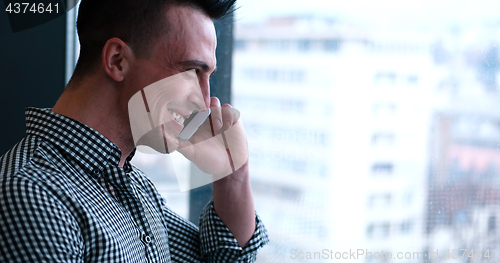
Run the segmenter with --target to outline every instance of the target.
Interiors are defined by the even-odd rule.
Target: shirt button
[[[145,234],[147,233],[142,233],[141,238],[143,243],[147,245],[148,244],[151,242],[151,237],[147,235]]]
[[[98,176],[99,174],[100,176],[100,170],[98,168],[94,168],[92,172],[93,174]]]

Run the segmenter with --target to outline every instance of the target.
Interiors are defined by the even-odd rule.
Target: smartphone
[[[184,122],[184,126],[183,130],[179,133],[178,138],[184,141],[185,141],[189,140],[192,136],[205,121],[210,114],[211,112],[209,107],[207,110],[203,111],[193,111],[193,112]]]

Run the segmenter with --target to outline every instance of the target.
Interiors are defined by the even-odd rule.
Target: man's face
[[[199,89],[188,88],[184,85],[169,87],[168,95],[161,98],[161,105],[157,106],[157,110],[161,111],[162,121],[165,125],[162,132],[167,141],[169,153],[178,148],[179,142],[177,136],[183,128],[183,118],[187,118],[193,110],[206,110],[210,105],[209,77],[215,70],[216,60],[215,56],[216,42],[215,28],[211,19],[201,11],[188,7],[171,7],[167,13],[168,22],[168,35],[162,36],[154,47],[151,58],[147,59],[138,59],[131,67],[132,76],[129,80],[135,92],[139,92],[143,88],[158,81],[183,72],[194,70],[199,84]]]

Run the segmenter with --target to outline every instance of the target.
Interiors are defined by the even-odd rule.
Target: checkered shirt
[[[139,170],[130,163],[131,155],[122,168],[118,166],[121,154],[118,147],[98,132],[81,123],[53,112],[49,109],[28,108],[26,112],[27,136],[0,158],[0,262],[118,262],[122,263],[159,262],[254,262],[259,248],[269,242],[264,226],[257,215],[255,233],[243,249],[215,212],[212,201],[208,203],[200,215],[200,228],[182,218],[167,207],[166,202],[159,194],[150,180]]]

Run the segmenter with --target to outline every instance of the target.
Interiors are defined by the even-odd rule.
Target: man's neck
[[[128,118],[127,108],[123,101],[120,101],[120,97],[121,88],[117,87],[105,77],[101,76],[94,76],[78,83],[71,81],[53,108],[52,111],[78,121],[96,130],[118,146],[121,151],[120,168],[124,165],[126,158],[130,154],[134,147],[129,125]]]

